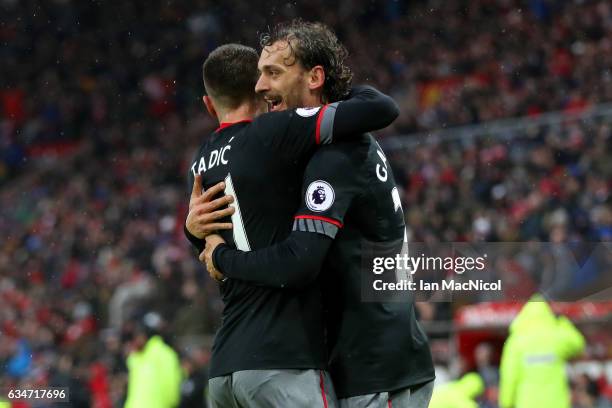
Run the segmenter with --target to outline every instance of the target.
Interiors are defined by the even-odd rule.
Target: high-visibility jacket
[[[429,408],[478,408],[479,405],[473,400],[484,391],[484,383],[480,375],[473,373],[468,373],[459,380],[442,385],[434,389]]]
[[[141,351],[131,353],[127,358],[128,374],[128,388],[125,408],[173,408],[179,405],[180,399],[180,386],[182,379],[182,373],[178,354],[158,336],[153,336],[147,342]]]
[[[510,326],[510,335],[504,345],[500,370],[499,404],[501,408],[570,408],[570,395],[565,368],[566,360],[583,352],[585,345],[584,337],[567,318],[555,316],[547,303],[540,297],[533,297],[522,309]]]

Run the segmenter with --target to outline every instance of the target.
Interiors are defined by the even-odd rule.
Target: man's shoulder
[[[311,161],[329,161],[340,164],[356,166],[367,160],[370,153],[376,145],[375,139],[369,134],[364,134],[350,140],[334,142],[328,145],[322,146],[315,152]]]
[[[286,111],[280,111],[278,112],[268,112],[261,114],[254,118],[247,131],[250,135],[254,136],[258,139],[264,141],[269,140],[269,141],[277,139],[286,133],[286,130],[293,114],[292,112]]]
[[[278,126],[278,124],[289,121],[294,118],[298,119],[303,118],[308,122],[313,120],[306,118],[316,117],[323,107],[319,106],[317,107],[304,107],[288,109],[282,111],[266,112],[259,115],[254,119],[253,123],[255,126],[268,125],[274,125]]]
[[[252,126],[261,126],[278,124],[280,120],[281,121],[287,120],[291,118],[295,114],[295,110],[287,110],[283,111],[271,112],[266,112],[259,115],[253,119]]]

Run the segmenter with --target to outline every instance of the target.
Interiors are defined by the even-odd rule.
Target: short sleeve
[[[295,216],[293,230],[297,231],[319,233],[334,239],[339,229],[343,227],[345,216],[355,198],[360,194],[362,188],[359,178],[360,171],[343,149],[351,148],[349,143],[320,148],[314,155],[308,164],[303,178],[301,206]]]

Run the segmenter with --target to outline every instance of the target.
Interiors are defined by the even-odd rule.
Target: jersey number
[[[231,175],[229,172],[225,180],[225,194],[234,196],[234,202],[229,205],[234,207],[235,211],[231,218],[233,226],[233,238],[237,249],[243,251],[250,251],[251,249],[249,242],[241,213],[238,197],[234,187]]]

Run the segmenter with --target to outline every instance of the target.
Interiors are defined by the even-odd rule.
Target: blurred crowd
[[[171,131],[180,138],[178,131],[156,125],[141,130],[151,144],[129,146],[116,144],[137,139],[119,137],[113,141],[100,140],[85,147],[71,158],[61,157],[54,160],[34,158],[38,163],[15,183],[4,186],[0,192],[0,205],[3,209],[0,225],[3,240],[0,256],[0,360],[5,368],[5,379],[47,382],[53,369],[68,366],[93,376],[107,371],[107,375],[126,372],[123,362],[127,350],[121,340],[122,326],[152,308],[171,318],[168,329],[174,340],[187,335],[212,333],[219,316],[220,301],[215,287],[203,273],[181,233],[186,203],[183,159],[184,151],[165,138]],[[108,395],[121,399],[123,376],[109,376],[104,390],[114,390]],[[189,364],[191,351],[187,350],[185,364]]]
[[[556,125],[527,126],[512,132],[509,138],[498,138],[495,134],[483,135],[479,138],[455,138],[449,141],[429,140],[388,152],[396,179],[401,187],[410,241],[427,244],[430,252],[438,256],[453,249],[448,243],[469,242],[472,248],[480,247],[487,255],[491,281],[502,280],[506,299],[525,300],[536,290],[544,291],[555,300],[576,300],[599,291],[612,284],[609,272],[612,262],[609,251],[603,253],[595,243],[612,240],[612,110],[604,119],[568,120]],[[478,300],[501,300],[490,292],[481,292]],[[538,246],[534,242],[546,242]]]
[[[160,1],[107,3],[63,0],[0,0],[0,237],[0,388],[12,384],[70,384],[74,406],[118,407],[125,397],[125,357],[130,349],[121,336],[126,324],[154,308],[167,318],[167,340],[179,350],[188,377],[182,393],[188,397],[205,371],[208,350],[197,337],[212,334],[219,320],[221,305],[216,286],[204,274],[181,232],[187,204],[186,170],[198,144],[216,125],[202,107],[201,63],[210,50],[230,40],[257,46],[259,33],[275,22],[298,16],[330,24],[349,48],[356,82],[369,82],[392,94],[401,107],[400,119],[380,137],[554,111],[579,112],[612,100],[612,6],[606,1],[488,0],[466,1],[345,0],[334,3],[265,1],[255,8],[244,0],[189,2]],[[418,241],[609,241],[612,236],[611,182],[612,119],[544,126],[502,141],[491,135],[477,139],[420,143],[412,149],[387,151],[402,192],[411,239]],[[431,320],[450,317],[435,310],[425,316]],[[197,397],[184,399],[184,406],[198,406]],[[593,388],[585,381],[577,383],[586,394]]]
[[[559,1],[539,0],[464,1],[344,0],[330,4],[322,0],[303,2],[264,1],[255,9],[244,0],[189,2],[168,1],[124,2],[111,7],[100,2],[1,0],[3,23],[0,27],[0,77],[4,78],[0,101],[5,118],[0,131],[0,179],[21,165],[26,154],[50,141],[79,139],[107,129],[111,123],[128,130],[131,124],[145,118],[158,119],[177,112],[184,123],[201,111],[201,62],[208,52],[222,42],[237,41],[256,46],[259,34],[275,22],[298,16],[331,24],[350,51],[356,82],[368,81],[391,93],[402,106],[402,114],[389,133],[406,133],[461,124],[479,123],[499,118],[533,115],[553,110],[577,111],[612,99],[612,5],[604,0]]]
[[[594,120],[575,120],[556,125],[531,126],[515,132],[510,139],[502,139],[490,134],[479,138],[459,138],[452,141],[425,141],[408,149],[399,149],[389,153],[396,179],[404,189],[406,215],[413,239],[418,242],[439,241],[447,242],[466,241],[520,242],[532,240],[549,242],[584,241],[598,242],[612,240],[612,214],[610,203],[612,164],[609,157],[612,150],[612,110],[606,118]]]

